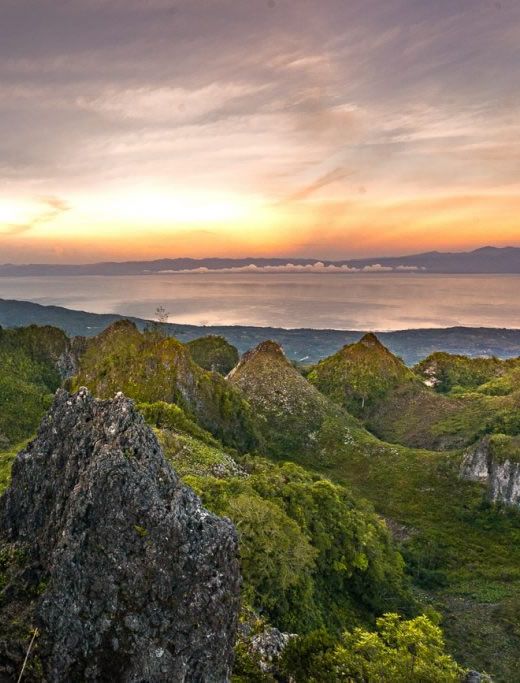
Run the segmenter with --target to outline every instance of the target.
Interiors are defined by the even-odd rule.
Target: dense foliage
[[[192,359],[200,366],[205,369],[217,372],[223,375],[227,375],[239,360],[238,350],[223,337],[218,335],[209,335],[198,338],[187,343]]]
[[[305,638],[292,641],[286,649],[283,665],[286,673],[297,683],[319,683],[325,681],[372,683],[455,683],[462,680],[463,671],[446,652],[441,629],[423,615],[410,620],[404,620],[394,613],[388,613],[377,619],[377,631],[370,631],[360,627],[343,633],[339,642],[334,642],[324,633],[314,633]]]
[[[387,530],[370,509],[354,499],[345,488],[317,476],[292,463],[274,464],[255,456],[241,463],[247,475],[225,478],[186,476],[186,480],[201,496],[209,509],[230,517],[236,524],[240,534],[242,563],[246,599],[256,608],[263,611],[278,627],[294,632],[304,632],[324,626],[333,630],[389,609],[413,610],[413,602],[408,591],[402,559],[392,544]]]
[[[514,360],[504,361],[494,357],[486,358],[471,358],[460,355],[453,355],[443,352],[437,352],[422,360],[414,369],[416,373],[426,379],[432,378],[435,390],[440,393],[448,393],[454,389],[475,389],[481,385],[501,376],[510,369],[514,367],[519,362]]]
[[[55,363],[66,348],[67,338],[62,332],[53,328],[32,327],[8,330],[0,328],[0,449],[29,436],[35,431],[52,398],[52,394],[62,382]]]

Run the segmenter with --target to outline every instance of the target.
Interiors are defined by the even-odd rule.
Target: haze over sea
[[[458,326],[479,326],[520,328],[520,275],[356,274],[198,274],[165,274],[134,276],[30,277],[0,278],[0,298],[25,300],[99,313],[111,312],[153,319],[156,307],[164,306],[171,322],[205,325],[239,325],[375,330]]]

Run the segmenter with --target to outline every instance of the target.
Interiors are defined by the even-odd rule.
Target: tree
[[[332,648],[328,639],[313,634],[290,643],[284,655],[285,671],[298,683],[317,683],[321,681],[368,683],[455,683],[461,681],[464,672],[446,652],[441,629],[425,616],[420,616],[410,620],[404,620],[396,613],[388,613],[376,620],[376,631],[370,631],[359,627],[344,633],[338,643]]]
[[[163,306],[160,305],[156,307],[154,314],[154,319],[149,322],[145,328],[145,332],[159,339],[163,338],[167,336],[165,327],[168,322],[169,314]]]

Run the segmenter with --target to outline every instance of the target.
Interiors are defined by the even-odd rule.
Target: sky
[[[188,256],[297,256],[339,258],[471,249],[490,244],[520,246],[520,1],[506,0],[0,0],[0,262],[82,262]]]

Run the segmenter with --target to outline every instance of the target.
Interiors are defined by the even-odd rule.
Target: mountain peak
[[[290,363],[286,357],[282,348],[277,342],[270,340],[266,340],[261,342],[255,347],[245,352],[238,363],[230,372],[227,377],[230,380],[241,374],[244,369],[258,363],[277,361],[281,361],[291,367]]]
[[[284,352],[280,344],[275,341],[271,340],[266,340],[259,343],[255,349],[256,353],[265,353],[273,355],[285,357]]]
[[[310,381],[323,393],[354,415],[361,416],[365,409],[374,405],[391,391],[404,383],[408,383],[414,379],[414,375],[405,365],[402,360],[393,354],[380,341],[372,332],[365,334],[357,343],[346,345],[335,354],[319,362],[308,376]]]
[[[378,347],[385,348],[376,335],[372,332],[368,332],[360,339],[359,343],[368,348],[373,347]]]

